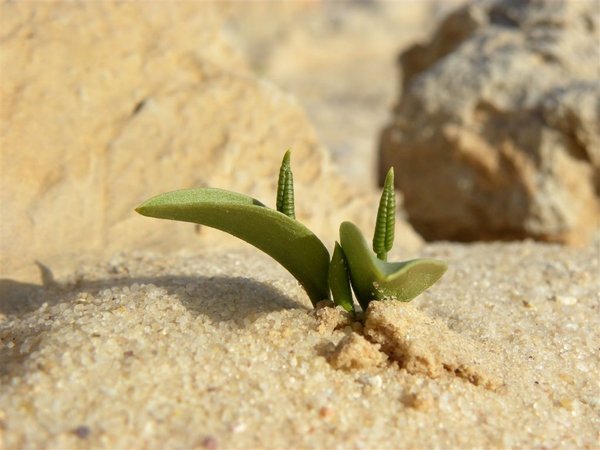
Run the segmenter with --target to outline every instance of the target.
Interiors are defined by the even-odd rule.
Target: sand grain
[[[578,250],[527,242],[515,244],[431,245],[422,254],[448,260],[451,268],[439,284],[409,304],[414,313],[435,321],[433,340],[444,327],[462,342],[470,342],[482,353],[476,359],[499,361],[503,386],[493,391],[456,376],[433,377],[395,362],[376,367],[337,370],[328,362],[325,348],[334,348],[355,331],[349,326],[319,328],[320,322],[297,282],[269,258],[251,250],[228,253],[216,251],[201,255],[122,254],[103,264],[88,266],[50,287],[10,284],[10,295],[1,299],[0,312],[7,317],[0,323],[0,433],[5,448],[382,448],[596,448],[600,426],[598,396],[599,291],[597,245]],[[382,317],[401,323],[385,313]],[[447,353],[437,355],[444,362]]]

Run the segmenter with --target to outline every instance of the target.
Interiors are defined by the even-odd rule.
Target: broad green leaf
[[[329,287],[330,287],[334,303],[341,306],[348,312],[354,313],[354,304],[351,290],[347,263],[342,249],[338,242],[336,242],[329,269]]]
[[[299,222],[279,212],[269,208],[251,197],[233,192],[214,188],[204,188],[173,191],[156,196],[141,204],[136,211],[144,216],[197,223],[227,232],[249,243],[271,256],[290,272],[300,283],[306,291],[313,305],[322,300],[329,298],[328,279],[329,253],[321,241],[307,228]]]
[[[360,304],[365,310],[371,300],[382,300],[393,299],[406,302],[411,300],[439,280],[448,267],[444,262],[431,259],[418,259],[402,262],[389,263],[379,260],[372,252],[359,229],[352,222],[343,222],[340,227],[340,242],[349,267],[352,286]]]

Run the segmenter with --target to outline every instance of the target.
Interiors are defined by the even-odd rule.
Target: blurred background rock
[[[395,104],[399,86],[396,56],[400,49],[426,38],[446,12],[464,3],[460,0],[440,1],[384,1],[359,0],[347,2],[326,1],[258,2],[237,4],[231,10],[227,30],[257,75],[270,80],[285,91],[293,93],[305,109],[321,141],[326,146],[343,175],[354,184],[369,190],[376,182],[377,134],[389,117],[391,107]]]
[[[596,1],[495,1],[474,2],[456,10],[444,19],[429,42],[411,47],[401,54],[402,89],[392,122],[382,134],[379,178],[383,178],[390,164],[396,166],[396,184],[405,195],[405,206],[412,224],[427,239],[475,240],[535,238],[539,240],[573,244],[587,243],[600,223],[600,3]]]
[[[190,224],[151,221],[133,214],[133,208],[148,197],[164,191],[187,187],[216,186],[247,193],[268,203],[274,195],[279,163],[284,150],[291,147],[297,190],[297,215],[325,239],[333,241],[340,221],[350,218],[370,227],[376,206],[376,190],[362,183],[349,183],[333,169],[329,155],[305,114],[302,90],[292,91],[294,84],[306,88],[315,80],[337,75],[327,68],[326,57],[332,50],[321,52],[322,64],[314,63],[303,84],[293,80],[281,89],[269,79],[267,69],[289,76],[303,65],[284,71],[285,60],[311,59],[296,48],[304,32],[308,41],[303,52],[329,41],[314,33],[308,24],[315,22],[332,37],[336,26],[327,5],[301,2],[252,4],[216,2],[67,3],[11,2],[1,4],[2,35],[0,57],[2,85],[1,178],[2,229],[0,233],[1,275],[22,279],[37,278],[36,258],[56,271],[69,270],[80,261],[134,248],[173,250],[229,241],[226,235],[202,229],[200,240]],[[405,247],[416,247],[421,240],[408,225],[400,223]],[[348,4],[352,17],[373,14],[371,7]],[[365,165],[362,178],[373,177],[372,165]],[[325,84],[316,82],[311,95]],[[336,21],[345,14],[337,7]],[[362,35],[354,34],[354,42],[362,41]]]

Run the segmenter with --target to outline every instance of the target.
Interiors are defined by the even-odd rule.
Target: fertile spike
[[[395,235],[395,224],[396,206],[396,202],[393,177],[394,179],[393,167],[390,170],[390,179],[389,184],[386,179],[386,187],[389,191],[389,195],[387,197],[387,203],[386,205],[388,214],[386,224],[386,228],[385,247],[386,251],[390,251],[392,249]]]
[[[391,249],[394,241],[395,221],[395,205],[394,176],[393,166],[391,167],[386,176],[378,210],[373,241],[373,250],[379,259],[385,261],[387,260],[387,254]]]
[[[280,169],[278,183],[276,205],[276,210],[291,218],[295,218],[294,192],[293,181],[293,176],[290,163],[290,149],[284,155]]]

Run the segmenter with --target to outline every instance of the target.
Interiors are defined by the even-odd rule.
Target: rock
[[[451,239],[464,240],[530,238],[572,244],[586,243],[600,223],[600,84],[598,76],[598,16],[592,1],[558,2],[548,0],[533,2],[503,1],[474,2],[449,15],[441,24],[430,42],[407,50],[400,57],[403,75],[403,91],[392,122],[382,133],[380,145],[380,178],[390,165],[395,165],[397,186],[402,190],[410,222],[427,239]]]
[[[284,151],[291,147],[296,186],[297,217],[324,238],[336,236],[338,223],[349,218],[371,227],[377,204],[376,192],[358,192],[339,178],[297,102],[270,83],[256,79],[223,33],[224,13],[220,4],[142,4],[76,4],[6,3],[1,6],[5,33],[0,49],[0,61],[3,68],[0,199],[3,210],[3,226],[0,232],[1,274],[25,281],[35,277],[34,258],[57,270],[64,266],[66,272],[82,259],[135,248],[173,250],[223,242],[238,243],[221,233],[201,231],[199,240],[192,225],[152,220],[136,215],[132,209],[145,199],[164,191],[192,187],[213,186],[247,193],[273,206],[279,164]],[[408,242],[419,243],[415,234],[406,226]]]

